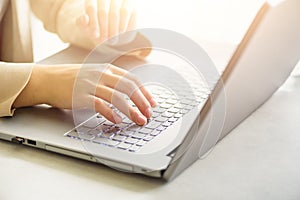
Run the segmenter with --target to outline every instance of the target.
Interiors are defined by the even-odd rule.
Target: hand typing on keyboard
[[[147,123],[147,119],[151,118],[152,114],[152,109],[156,104],[150,92],[144,87],[139,82],[134,75],[127,71],[109,64],[90,64],[85,66],[77,65],[40,66],[38,65],[33,67],[31,78],[28,84],[19,96],[13,107],[18,107],[34,105],[40,103],[46,103],[52,106],[67,109],[77,109],[84,108],[93,109],[110,121],[118,124],[122,122],[122,117],[120,117],[121,112],[138,125],[143,125]],[[133,102],[133,105],[129,103],[127,97]],[[35,94],[33,99],[31,94]],[[108,104],[109,102],[113,107]]]
[[[156,106],[156,103],[151,93],[138,81],[137,77],[128,71],[109,64],[105,64],[95,68],[94,65],[87,65],[82,68],[77,78],[77,85],[75,85],[77,91],[75,92],[85,95],[78,97],[74,97],[79,99],[79,101],[86,102],[86,100],[94,102],[90,105],[94,106],[95,111],[99,113],[113,123],[119,124],[124,120],[124,115],[138,125],[143,125],[147,123],[147,119],[151,118],[152,114],[152,107]],[[94,95],[90,95],[89,91],[94,91]],[[83,83],[83,89],[80,89],[80,84]],[[80,106],[80,104],[75,106]]]
[[[81,140],[86,142],[90,142],[131,152],[137,152],[143,146],[165,131],[169,127],[175,123],[192,109],[206,99],[208,95],[207,91],[200,87],[195,88],[194,96],[182,88],[177,93],[177,95],[165,88],[158,86],[148,86],[147,87],[152,93],[159,104],[153,110],[152,118],[147,120],[148,123],[143,126],[138,126],[135,124],[123,114],[116,110],[123,118],[122,123],[116,124],[109,122],[100,115],[94,117],[77,127],[69,131],[64,135],[77,140]],[[181,88],[180,85],[172,84],[175,88]]]

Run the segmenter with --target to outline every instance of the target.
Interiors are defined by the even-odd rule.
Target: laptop
[[[300,2],[296,0],[287,0],[275,5],[265,3],[262,7],[221,75],[209,77],[208,81],[189,79],[181,79],[184,75],[173,74],[177,79],[170,78],[175,82],[166,81],[165,85],[149,84],[149,88],[159,100],[159,105],[154,110],[153,117],[146,126],[140,127],[135,125],[124,117],[123,126],[110,123],[98,114],[62,110],[43,105],[30,108],[17,109],[14,117],[0,119],[0,138],[4,140],[103,164],[118,170],[160,178],[167,180],[172,180],[198,159],[206,156],[221,139],[261,105],[282,85],[298,62],[300,55]],[[140,74],[147,74],[149,69],[158,72],[164,68],[161,64],[147,64],[133,72]],[[182,83],[187,83],[191,87],[187,90],[183,88]],[[162,80],[171,80],[166,77]],[[192,74],[187,73],[187,78]],[[193,93],[192,98],[188,94]],[[184,68],[180,64],[179,68]]]

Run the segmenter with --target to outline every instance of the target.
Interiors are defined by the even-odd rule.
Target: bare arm
[[[81,84],[84,84],[82,89],[78,88],[81,95],[76,100],[77,106],[88,107],[95,110],[114,123],[120,123],[121,119],[119,115],[114,112],[107,104],[108,103],[112,104],[131,119],[131,120],[140,125],[145,124],[152,114],[151,109],[156,103],[149,92],[142,86],[134,76],[127,71],[114,66],[106,64],[100,65],[93,65],[83,68],[79,65],[42,66],[37,65],[33,67],[31,77],[27,85],[14,102],[13,107],[16,108],[35,105],[45,103],[55,107],[70,109],[77,109],[72,107],[73,96],[75,81],[80,81]],[[134,103],[137,106],[138,110],[134,109],[127,101],[122,94],[127,95]]]

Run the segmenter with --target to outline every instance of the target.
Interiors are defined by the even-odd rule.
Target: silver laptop
[[[287,0],[277,5],[264,4],[231,59],[221,76],[210,77],[206,82],[200,78],[195,81],[190,72],[179,77],[176,73],[165,78],[166,82],[162,85],[156,84],[148,86],[160,103],[154,110],[153,117],[148,124],[142,127],[137,126],[124,116],[123,123],[118,125],[112,124],[96,113],[83,113],[57,109],[42,105],[30,108],[17,109],[14,118],[0,118],[0,138],[9,141],[103,164],[122,171],[136,173],[171,180],[198,159],[206,155],[220,139],[227,135],[230,131],[268,99],[287,78],[298,61],[300,56],[300,0]],[[133,72],[140,74],[147,74],[149,69],[157,72],[164,67],[147,63],[141,68]],[[62,54],[52,57],[52,61],[59,58]],[[188,89],[184,88],[186,84],[190,86]],[[65,57],[75,55],[63,55]],[[186,68],[179,65],[179,68]]]

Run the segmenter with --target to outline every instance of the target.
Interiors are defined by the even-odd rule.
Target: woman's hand
[[[64,1],[61,5],[51,6],[55,8],[51,13],[57,13],[54,18],[56,22],[53,27],[47,29],[51,31],[55,31],[64,42],[89,50],[102,50],[103,46],[106,52],[108,48],[107,54],[110,54],[109,50],[120,52],[121,54],[125,53],[124,50],[128,52],[128,55],[143,59],[151,53],[151,42],[137,30],[136,31],[129,31],[135,28],[136,20],[136,13],[134,4],[136,0],[72,0],[70,1]],[[47,23],[47,15],[43,14],[47,11],[42,12],[36,4],[41,4],[38,0],[36,2],[32,2],[32,6],[38,17]],[[128,32],[120,37],[112,37],[114,36],[127,31]],[[103,41],[108,40],[107,43]]]
[[[15,108],[40,104],[45,103],[55,107],[70,109],[78,109],[72,108],[74,87],[79,85],[75,92],[80,93],[80,99],[76,99],[76,105],[82,107],[88,107],[98,112],[110,121],[114,123],[121,123],[122,119],[107,103],[112,103],[115,107],[138,125],[143,125],[147,122],[147,118],[150,118],[152,114],[151,107],[155,107],[156,103],[148,90],[140,84],[138,80],[129,72],[109,64],[95,65],[96,64],[81,68],[81,65],[39,66],[38,65],[33,68],[32,74],[29,82],[17,98],[13,105]],[[136,109],[129,104],[123,95],[128,96],[138,109]]]
[[[94,43],[98,44],[102,42],[119,34],[135,29],[136,23],[136,14],[135,9],[133,3],[134,0],[85,0],[85,13],[76,19],[76,23],[81,30],[83,34],[92,39]],[[118,42],[116,38],[111,44],[115,44]]]

